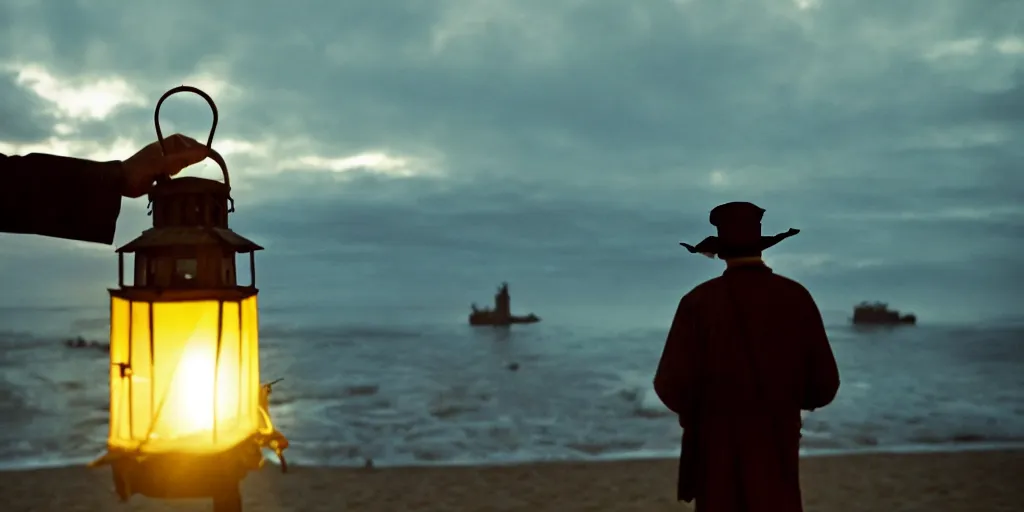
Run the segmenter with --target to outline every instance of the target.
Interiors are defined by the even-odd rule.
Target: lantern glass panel
[[[129,334],[130,302],[124,299],[112,298],[111,309],[110,357],[111,361],[110,376],[110,419],[108,444],[113,448],[127,449],[132,447],[127,418],[130,410],[128,388],[121,364],[126,365],[129,359]]]
[[[147,453],[173,452],[214,453],[235,445],[257,432],[260,422],[259,406],[258,327],[256,295],[240,300],[212,300],[151,302],[112,298],[111,315],[111,417],[109,441],[110,448],[137,449]],[[122,364],[131,369],[122,376]]]

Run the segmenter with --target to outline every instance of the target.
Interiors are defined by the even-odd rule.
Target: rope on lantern
[[[262,385],[259,400],[259,410],[261,422],[258,428],[257,441],[261,448],[269,448],[274,451],[280,463],[282,473],[287,473],[288,467],[283,451],[289,447],[289,440],[279,431],[274,426],[270,415],[269,406],[269,396],[272,392],[273,385],[282,381],[284,379],[277,379],[269,383]]]

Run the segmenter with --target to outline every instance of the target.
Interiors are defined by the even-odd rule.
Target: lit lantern
[[[270,385],[260,386],[257,292],[255,281],[254,252],[263,248],[228,228],[228,214],[234,210],[230,192],[230,179],[224,159],[210,148],[210,156],[222,169],[223,182],[193,177],[159,180],[150,193],[153,227],[119,249],[119,288],[111,290],[110,371],[110,418],[108,450],[94,465],[112,465],[117,492],[123,501],[136,494],[160,498],[212,497],[215,510],[241,510],[238,485],[248,472],[263,466],[262,447],[274,449],[286,471],[282,452],[288,441],[273,428],[267,407]],[[196,88],[181,86],[165,93],[156,106],[156,132],[162,146],[163,140],[159,124],[159,106],[173,93],[187,91],[201,95],[214,110],[208,148],[217,124],[217,109],[210,97]],[[236,280],[236,255],[249,254],[251,284],[241,287]],[[124,284],[124,253],[134,253],[134,279],[131,285]]]

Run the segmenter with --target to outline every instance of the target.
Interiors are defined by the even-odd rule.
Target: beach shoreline
[[[269,379],[286,376],[271,398],[271,411],[276,425],[293,443],[287,454],[296,464],[360,468],[368,457],[380,467],[503,464],[540,460],[592,460],[672,457],[679,450],[679,425],[651,389],[651,371],[659,356],[663,335],[648,329],[568,325],[515,331],[514,339],[462,326],[438,325],[420,330],[415,322],[370,326],[337,322],[321,328],[303,325],[261,340],[261,373]],[[871,451],[946,451],[977,444],[998,445],[1024,441],[1024,414],[1021,333],[980,326],[973,330],[922,329],[856,334],[840,330],[831,333],[844,384],[831,405],[805,415],[802,444],[809,455]],[[83,464],[102,454],[109,432],[109,357],[95,350],[70,350],[55,341],[0,339],[0,414],[4,419],[6,442],[0,442],[0,470]]]
[[[377,459],[370,460],[379,469],[430,468],[499,467],[554,463],[576,463],[634,461],[673,459],[678,455],[678,449],[666,450],[637,450],[593,455],[577,458],[517,458],[484,460],[466,459],[424,461],[415,463],[394,463]],[[1000,441],[984,442],[973,442],[920,444],[881,445],[856,448],[800,448],[800,458],[833,457],[862,455],[954,453],[986,451],[1024,451],[1024,441]],[[84,467],[103,454],[101,449],[94,456],[61,458],[57,456],[15,461],[0,460],[0,473],[78,467]],[[289,464],[324,469],[357,469],[365,466],[365,461],[347,464],[319,464],[288,457]],[[269,450],[264,452],[268,467],[279,463]]]
[[[246,478],[242,486],[246,512],[365,510],[369,511],[546,510],[566,512],[590,510],[629,511],[688,510],[674,499],[676,460],[652,458],[577,462],[541,462],[479,466],[432,466],[373,468],[339,468],[292,465],[288,474],[283,474],[272,464]],[[1019,510],[1024,500],[1024,449],[978,450],[917,453],[853,453],[806,457],[800,460],[805,511],[864,511],[991,512]],[[192,511],[211,510],[208,500],[159,501],[135,496],[126,505],[118,502],[113,492],[109,469],[66,467],[0,472],[0,493],[7,511]]]

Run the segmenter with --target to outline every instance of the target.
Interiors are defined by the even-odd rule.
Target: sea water
[[[509,328],[472,328],[460,317],[437,319],[391,311],[393,318],[268,309],[261,311],[261,367],[264,381],[283,378],[272,394],[271,411],[278,428],[290,438],[289,462],[311,465],[361,465],[371,458],[377,466],[424,464],[480,464],[543,460],[575,460],[673,455],[678,451],[681,429],[655,396],[651,382],[669,322],[645,327],[555,320]],[[846,325],[840,314],[826,319],[843,382],[834,404],[805,415],[803,445],[806,454],[861,450],[954,449],[975,446],[1015,445],[1024,442],[1024,327],[1018,324],[954,325],[858,330]],[[0,332],[0,468],[19,468],[82,463],[103,452],[108,424],[108,353],[94,348],[70,349],[63,344],[64,337],[76,333],[106,342],[107,312],[104,308],[5,308],[0,313],[6,330]]]

